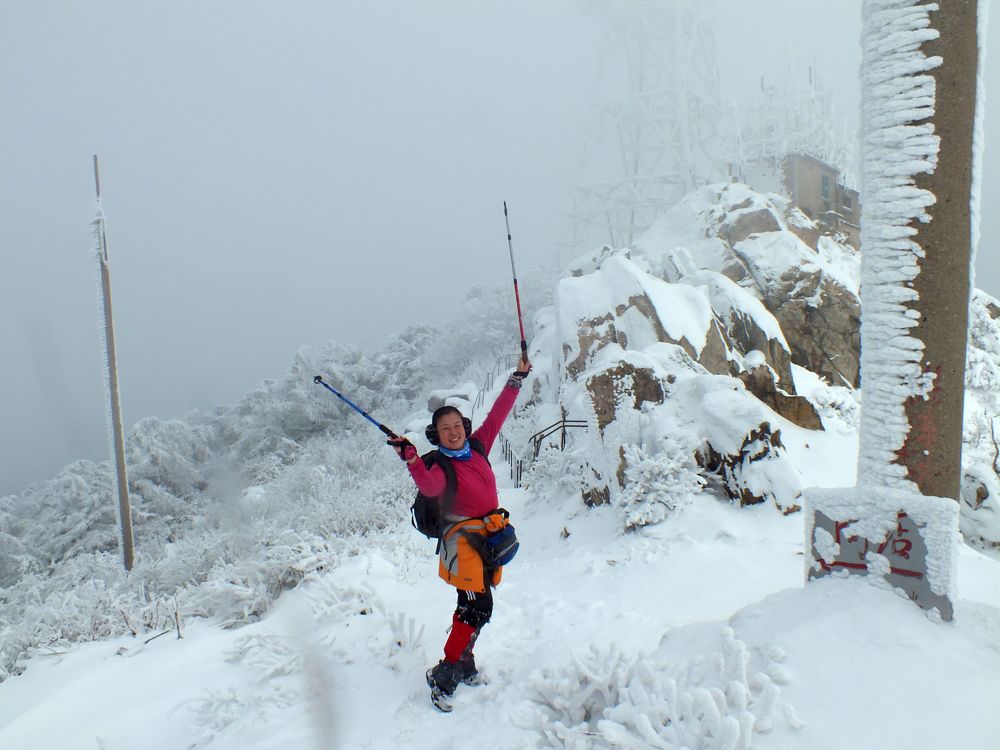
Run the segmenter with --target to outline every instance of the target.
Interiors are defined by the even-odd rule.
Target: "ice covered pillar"
[[[975,185],[978,60],[977,0],[944,0],[941,5],[910,0],[863,0],[862,114],[863,118],[861,344],[862,415],[857,486],[841,490],[810,490],[807,494],[808,578],[818,578],[836,570],[876,575],[946,620],[953,618],[955,563],[957,552],[965,368]]]
[[[918,273],[911,283],[916,298],[906,306],[917,315],[912,336],[923,344],[918,376],[928,380],[925,390],[907,399],[904,406],[909,429],[895,459],[923,494],[959,500],[964,402],[964,390],[973,231],[971,216],[978,70],[977,0],[943,0],[941,9],[931,14],[931,22],[940,37],[928,40],[922,47],[929,59],[941,59],[940,65],[930,71],[937,93],[932,123],[938,137],[936,167],[930,172],[916,175],[916,187],[937,198],[928,211],[931,221],[917,223],[914,241],[922,252],[917,255]]]

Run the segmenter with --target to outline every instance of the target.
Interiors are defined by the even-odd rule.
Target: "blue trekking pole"
[[[314,376],[314,383],[321,385],[343,401],[377,427],[389,438],[398,440],[399,436],[395,434],[392,430],[377,421],[355,404],[324,381],[321,375]]]

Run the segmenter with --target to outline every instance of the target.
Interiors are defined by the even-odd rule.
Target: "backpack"
[[[485,539],[485,547],[481,554],[488,568],[492,569],[505,566],[511,562],[519,548],[519,544],[514,527],[509,521],[509,512],[503,508],[499,508],[485,517],[487,535]]]
[[[442,495],[430,497],[418,491],[411,507],[411,524],[422,534],[432,539],[440,539],[442,529],[444,525],[443,518],[450,506],[457,487],[457,478],[452,464],[452,460],[436,449],[420,456],[428,470],[435,464],[441,467],[445,475],[446,485]],[[470,447],[489,462],[484,444],[480,440],[470,438]]]

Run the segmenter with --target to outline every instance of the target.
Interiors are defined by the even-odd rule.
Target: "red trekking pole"
[[[512,247],[512,239],[510,231],[507,206],[506,201],[503,202],[508,244],[512,269],[516,305],[520,335],[521,339],[520,342],[522,357],[522,361],[527,361],[527,346],[523,323],[519,293],[518,282],[515,265]]]

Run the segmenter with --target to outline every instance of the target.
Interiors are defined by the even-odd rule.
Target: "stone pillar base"
[[[915,493],[880,487],[854,487],[837,489],[810,488],[804,492],[807,581],[839,571],[847,574],[876,575],[894,589],[900,590],[923,609],[936,610],[942,620],[953,620],[956,583],[959,505],[952,499],[925,496]]]

